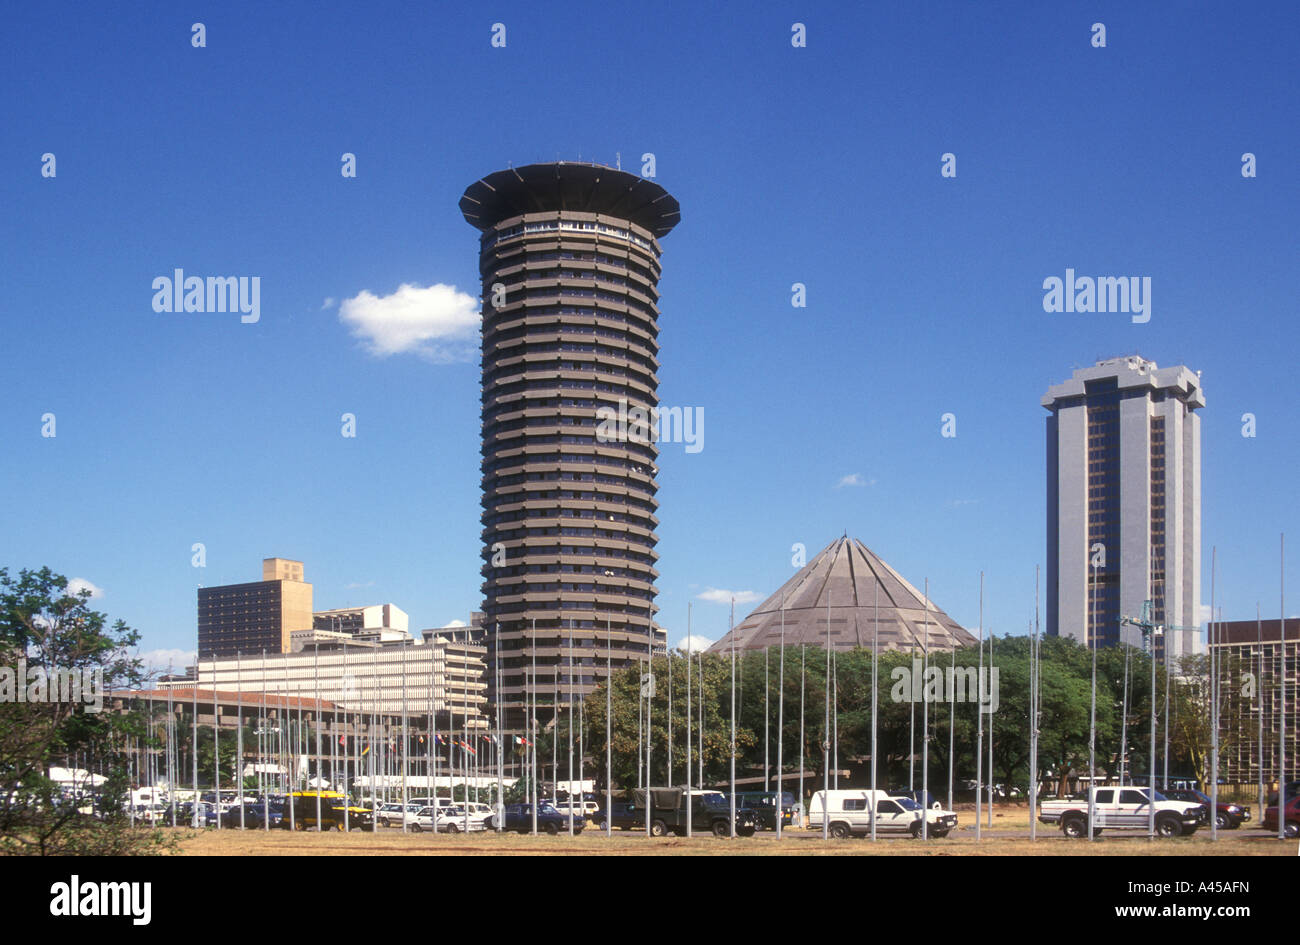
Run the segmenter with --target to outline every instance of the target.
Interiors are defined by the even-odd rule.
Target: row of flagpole
[[[377,774],[380,764],[399,766],[403,811],[409,802],[410,737],[405,647],[402,654],[401,752],[395,758],[391,747],[393,722],[388,723],[389,732],[382,736],[378,733],[385,712],[380,705],[377,685],[373,693],[369,724],[370,734],[366,740],[359,735],[367,721],[362,707],[336,709],[330,724],[330,783],[337,785],[341,779],[345,790],[360,776],[362,760],[369,754],[372,812],[378,807]],[[694,653],[691,604],[688,604],[686,641],[686,733],[685,785],[689,794],[693,781],[704,787],[704,745],[703,745],[705,692],[703,657]],[[1038,733],[1042,694],[1041,685],[1041,636],[1038,615],[1038,572],[1035,571],[1035,616],[1030,632],[1030,839],[1036,838],[1036,812],[1038,803]],[[823,789],[833,788],[838,780],[838,678],[831,634],[831,600],[827,599],[826,640],[827,686],[825,688],[823,749]],[[472,744],[469,730],[469,678],[463,678],[461,714],[462,730],[458,739],[450,726],[447,741],[450,748],[460,747],[460,770],[456,771],[455,752],[448,752],[449,782],[453,789],[458,774],[464,789],[465,827],[469,826],[470,786],[472,781],[477,796],[480,780],[478,750]],[[533,618],[530,640],[531,672],[527,689],[527,733],[515,743],[524,750],[522,760],[527,765],[534,833],[536,832],[537,805],[539,801],[539,757],[537,752],[538,686],[536,668],[537,629]],[[576,707],[574,698],[573,627],[570,625],[568,639],[567,709],[569,714],[568,726],[569,833],[574,833],[574,722],[577,715],[578,784],[585,784],[585,710],[580,699]],[[782,598],[777,689],[780,693],[777,709],[776,834],[779,840],[782,832],[782,800],[784,795],[785,670],[785,600]],[[1219,678],[1221,655],[1217,646],[1210,646],[1211,800],[1217,804],[1221,684]],[[1097,573],[1095,564],[1087,640],[1092,664],[1089,732],[1089,787],[1096,779],[1096,677],[1098,624],[1096,619]],[[264,759],[270,754],[269,736],[281,732],[267,728],[267,686],[260,690],[261,709],[257,731],[259,763],[256,768],[263,809],[263,826],[269,829],[268,798],[270,794],[270,773]],[[425,734],[419,737],[426,742],[426,782],[436,798],[437,793],[438,745],[444,743],[437,730],[433,660],[430,661],[429,700]],[[505,745],[501,699],[496,699],[495,733],[478,733],[479,737],[495,749],[496,791],[495,792],[498,831],[503,828]],[[243,738],[242,654],[236,654],[236,758],[233,772],[240,801],[240,828],[245,827],[243,760],[246,758]],[[730,758],[729,769],[734,836],[735,791],[735,760],[736,760],[736,645],[734,636],[734,597],[729,618],[731,687],[730,687]],[[301,757],[307,739],[302,721],[303,699],[298,704],[297,740],[293,737],[293,707],[288,698],[288,683],[286,681],[279,720],[287,728],[291,747],[285,748],[285,738],[279,739],[275,754],[282,761],[287,757]],[[877,791],[878,586],[875,605],[877,627],[872,630],[871,791]],[[606,809],[612,801],[612,627],[607,616]],[[165,763],[168,784],[173,787],[179,782],[179,752],[171,690],[168,690]],[[322,786],[324,762],[321,745],[323,709],[319,684],[319,647],[312,654],[315,696],[316,787]],[[975,837],[981,839],[982,789],[984,788],[984,712],[977,712]],[[192,783],[194,792],[193,826],[199,826],[199,779],[198,778],[198,674],[192,687]],[[644,740],[644,768],[641,768],[641,748],[638,747],[638,768],[643,771],[643,787],[651,787],[652,740],[650,696],[646,698],[638,742]],[[804,787],[805,645],[800,645],[800,726],[799,795],[802,802]],[[1151,715],[1149,785],[1155,787],[1156,779],[1155,652],[1154,640],[1151,647]],[[693,705],[695,701],[692,660],[699,656],[699,772],[692,772]],[[922,796],[928,802],[930,721],[927,700],[922,700]],[[1279,762],[1282,775],[1280,778],[1279,806],[1285,809],[1285,687],[1280,696]],[[1284,535],[1282,539],[1282,588],[1279,644],[1282,672],[1286,673]],[[1129,675],[1127,670],[1127,649],[1123,702],[1125,718],[1121,727],[1120,777],[1123,784],[1126,755]],[[214,675],[213,698],[213,759],[220,759],[220,699]],[[988,732],[988,826],[992,824],[993,785],[993,721],[991,713]],[[953,803],[955,705],[950,708],[948,802]],[[558,736],[559,704],[558,660],[553,670],[552,730]],[[765,691],[764,788],[770,787],[767,751],[770,748],[768,693]],[[984,675],[983,572],[980,573],[979,674]],[[921,654],[926,672],[929,667],[929,586],[925,583],[925,636]],[[144,762],[145,780],[156,783],[161,771],[151,748]],[[275,765],[274,770],[283,770],[282,788],[287,789],[301,778],[291,762],[288,766]],[[1165,743],[1167,753],[1169,724],[1169,646],[1166,644]],[[1263,721],[1259,720],[1259,799],[1263,803]],[[214,765],[213,789],[218,809],[217,826],[220,827],[221,765]],[[1211,621],[1214,622],[1214,602],[1216,594],[1217,549],[1212,552],[1211,597]],[[558,787],[558,737],[552,737],[552,765]],[[654,626],[649,627],[648,665],[653,668]],[[495,660],[495,689],[499,693],[502,682],[500,660]],[[669,712],[668,771],[672,771],[671,711]],[[149,739],[154,740],[152,695],[149,704]],[[1089,837],[1094,837],[1095,810],[1090,802]],[[320,795],[316,793],[317,829],[320,829]],[[286,805],[291,827],[295,816],[294,805]],[[1260,673],[1263,673],[1262,629],[1260,631]],[[390,777],[385,767],[384,790],[391,790]],[[176,822],[174,790],[171,802],[171,819]],[[347,673],[347,647],[343,648],[344,674]],[[686,806],[689,831],[692,805]],[[1168,758],[1166,753],[1164,776],[1168,780]],[[823,817],[823,836],[827,835],[827,818]],[[1211,823],[1211,834],[1217,838],[1216,823]],[[267,653],[262,652],[263,680]],[[928,833],[928,821],[923,821],[922,834]],[[669,684],[669,705],[672,705],[671,675]],[[1283,818],[1279,818],[1279,837],[1283,831]],[[339,715],[343,715],[342,732],[339,731]],[[992,638],[990,637],[990,666],[992,665]],[[765,647],[765,681],[768,658]],[[651,830],[648,810],[646,830]],[[338,746],[346,749],[339,758]],[[832,718],[831,703],[837,705]],[[875,824],[872,823],[872,838],[875,838]],[[448,716],[454,728],[454,714]],[[668,659],[671,674],[672,653]],[[383,754],[382,762],[375,756]]]

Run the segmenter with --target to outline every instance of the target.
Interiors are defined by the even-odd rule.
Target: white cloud
[[[1209,623],[1212,619],[1212,610],[1210,605],[1206,604],[1201,604],[1199,607],[1199,623]]]
[[[443,626],[448,628],[457,627],[465,627],[469,625],[467,623],[458,619],[454,619],[443,625]]]
[[[861,473],[853,473],[843,476],[836,485],[835,488],[852,487],[864,487],[873,485],[877,482],[875,479],[865,479]]]
[[[696,635],[692,635],[689,640],[690,646],[689,652],[693,653],[697,653],[705,651],[712,645],[714,641],[704,637]],[[687,639],[684,635],[676,644],[675,649],[683,652],[687,651]]]
[[[78,596],[82,590],[89,590],[91,598],[102,598],[105,594],[104,590],[84,578],[75,577],[69,581],[65,593],[71,596]]]
[[[141,653],[136,657],[143,662],[146,673],[163,673],[168,672],[183,673],[186,667],[194,664],[197,652],[193,650],[171,649],[157,649]]]
[[[366,588],[374,586],[375,581],[363,582],[365,583],[356,582],[350,583],[345,585],[345,589],[357,589]]]
[[[477,356],[480,319],[478,300],[450,285],[436,284],[425,288],[404,282],[393,294],[385,296],[377,296],[366,290],[340,303],[339,318],[375,357],[383,357],[404,353],[414,353],[434,363],[445,363],[474,360]]]
[[[337,300],[333,297],[326,297],[323,301],[321,308],[321,310],[325,310],[333,308],[337,304]]]
[[[696,599],[714,603],[730,604],[733,598],[737,604],[751,603],[760,599],[760,595],[752,590],[736,591],[707,587],[700,594],[696,595]]]

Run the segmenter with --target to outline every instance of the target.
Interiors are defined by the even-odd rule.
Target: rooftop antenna
[[[616,168],[621,171],[621,152],[616,152]]]

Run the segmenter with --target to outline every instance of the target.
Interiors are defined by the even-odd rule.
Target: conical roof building
[[[875,630],[880,649],[922,650],[928,641],[931,652],[977,643],[976,639],[860,541],[844,536],[831,543],[717,643],[710,647],[710,652],[729,652],[734,636],[737,649],[762,649],[780,644],[783,618],[786,646],[805,644],[826,647],[829,626],[830,645],[835,649],[871,648]]]

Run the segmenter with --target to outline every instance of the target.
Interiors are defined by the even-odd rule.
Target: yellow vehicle
[[[348,830],[374,831],[374,821],[371,809],[349,805],[347,794],[330,791],[298,791],[286,796],[286,809],[280,825],[285,829],[295,828],[301,830],[316,830],[319,797],[320,830],[343,830],[346,824]]]

